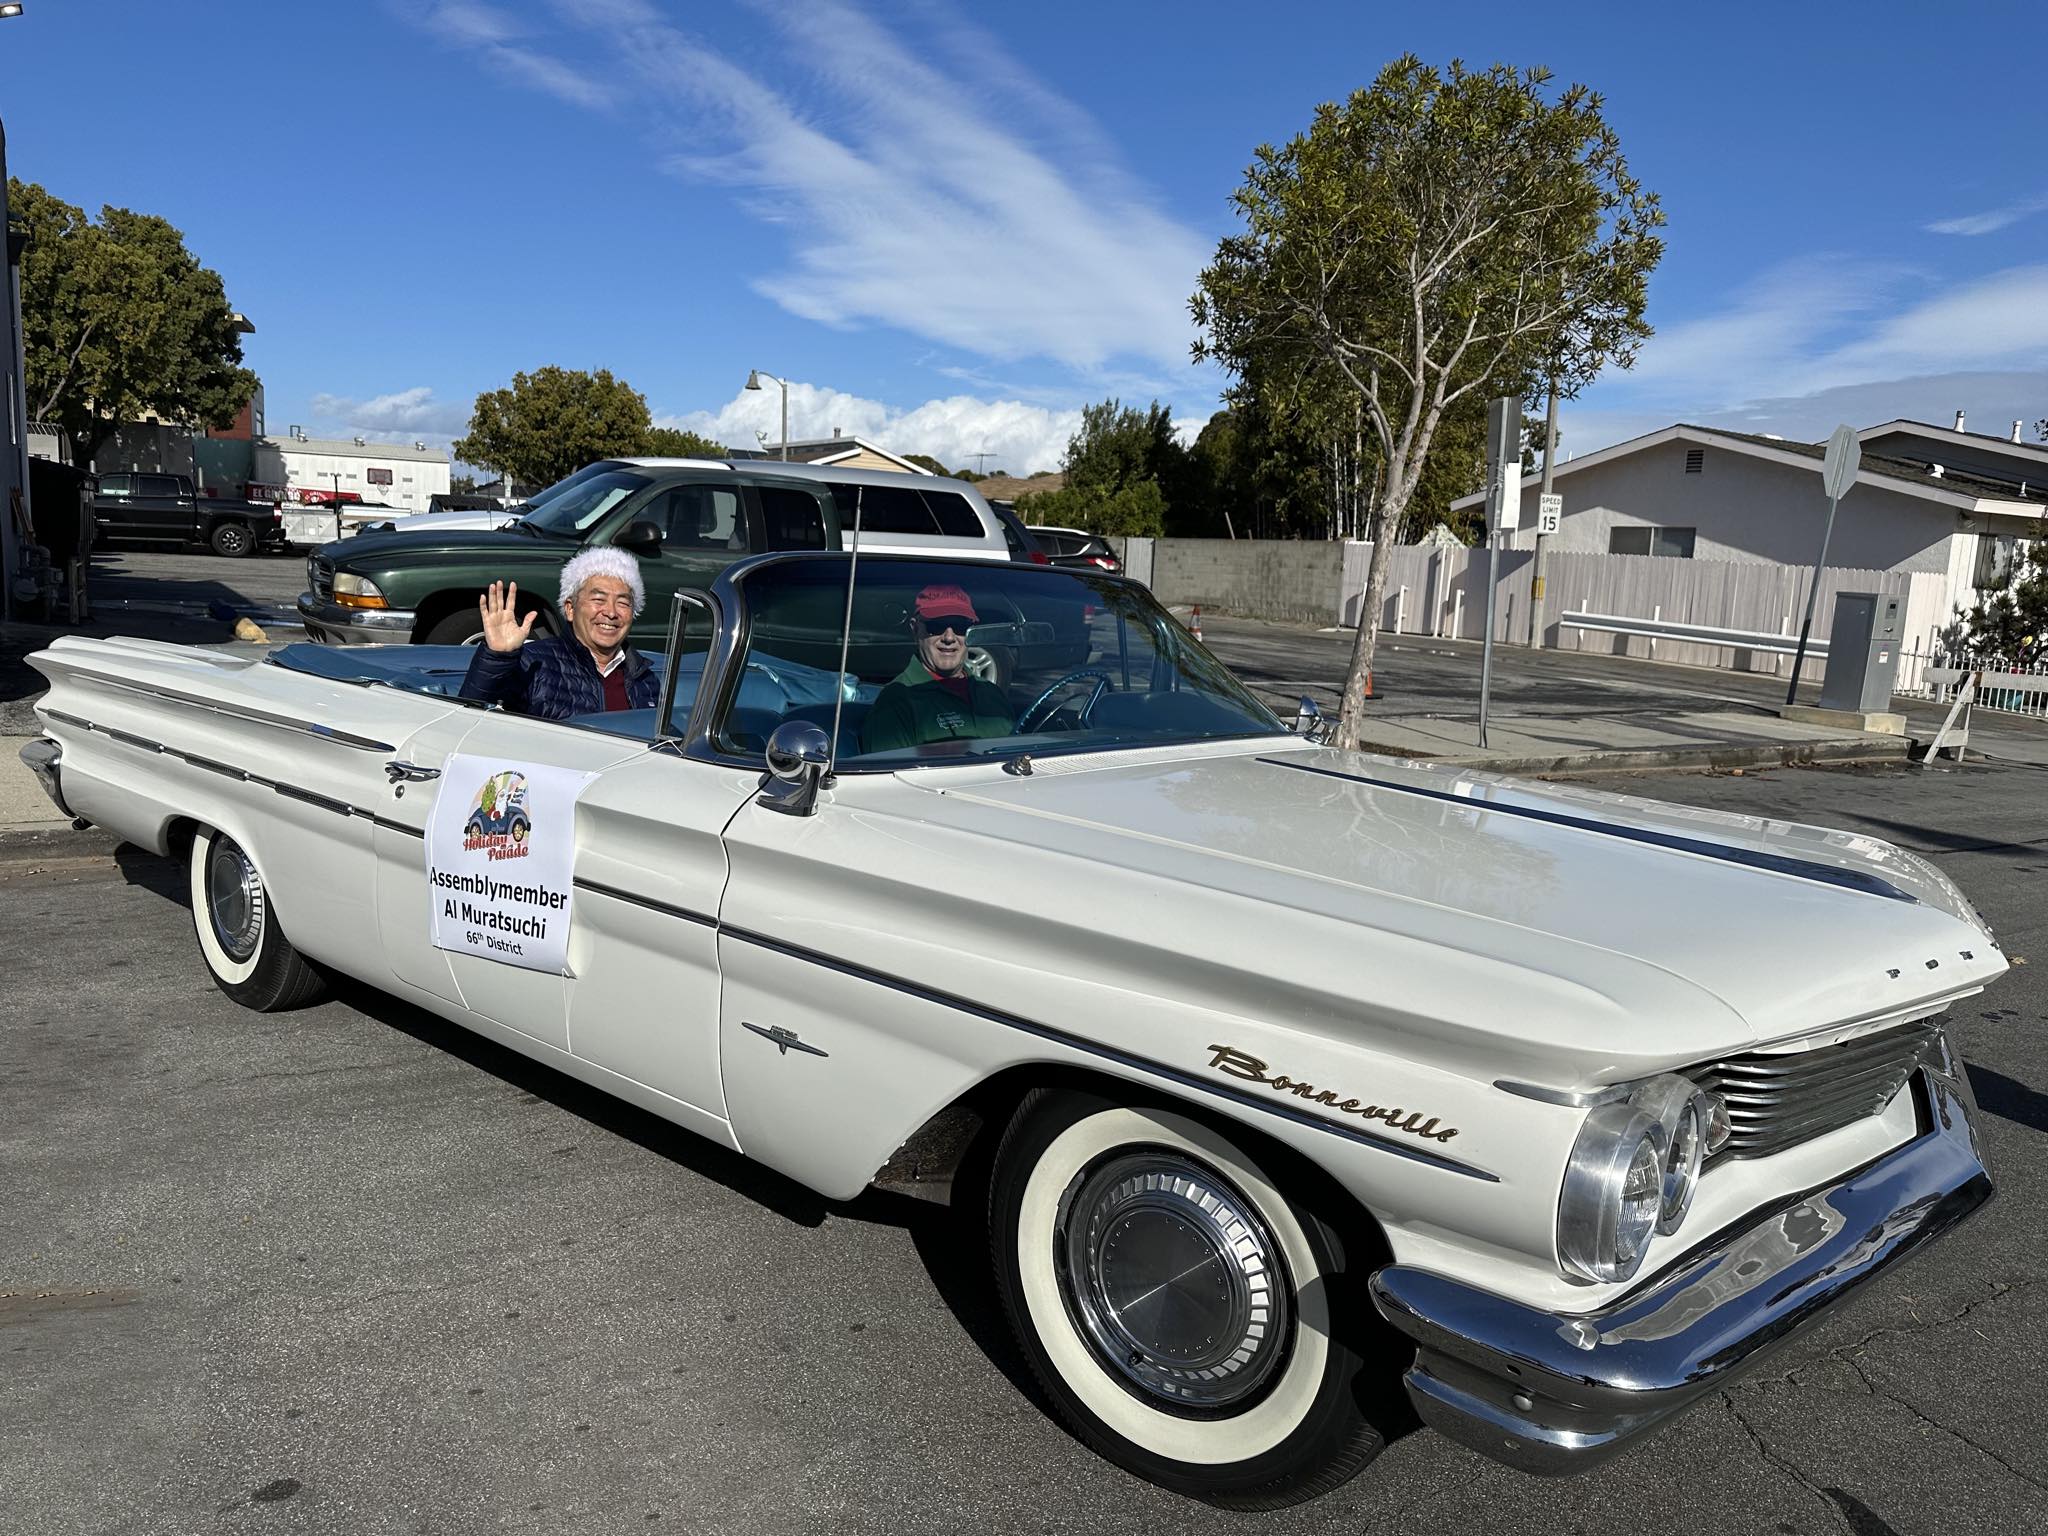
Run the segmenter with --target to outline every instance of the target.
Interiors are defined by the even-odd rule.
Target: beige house
[[[1545,542],[1553,553],[1615,553],[1811,568],[1818,552],[1829,503],[1820,483],[1824,446],[1681,423],[1565,462],[1555,469],[1553,489],[1564,498],[1559,531]],[[1970,608],[1978,590],[1999,580],[2023,546],[2042,533],[2048,506],[2048,446],[1999,437],[1964,432],[1960,415],[1955,430],[1901,420],[1863,430],[1858,480],[1840,503],[1828,551],[1829,567],[1938,574],[1945,584],[1946,608]],[[1522,483],[1522,527],[1503,547],[1532,550],[1538,475]],[[1459,509],[1480,505],[1482,494],[1452,503]]]
[[[727,452],[730,459],[775,460],[786,457],[789,461],[843,468],[902,472],[929,475],[931,471],[855,435],[843,435],[836,429],[829,439],[788,442],[786,456],[780,446],[755,450],[732,448]]]

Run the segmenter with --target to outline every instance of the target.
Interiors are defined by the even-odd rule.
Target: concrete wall
[[[1345,545],[1324,541],[1275,541],[1192,539],[1151,540],[1151,590],[1167,605],[1195,605],[1216,613],[1325,626],[1337,623]]]
[[[1765,562],[1812,569],[1828,508],[1817,469],[1776,463],[1710,444],[1704,446],[1701,472],[1684,473],[1688,443],[1675,441],[1579,470],[1555,482],[1565,501],[1559,533],[1549,542],[1552,553],[1608,553],[1610,531],[1622,527],[1693,527],[1696,531],[1695,560]],[[1959,525],[1955,511],[1903,492],[1859,483],[1840,502],[1828,556],[1829,564],[1869,570],[1946,571],[1950,565],[1949,541]],[[1517,548],[1533,548],[1534,532],[1526,524],[1513,540]]]

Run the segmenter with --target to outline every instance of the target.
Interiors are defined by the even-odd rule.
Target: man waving
[[[582,551],[563,566],[559,605],[571,628],[571,635],[531,637],[538,611],[516,618],[517,584],[494,583],[479,599],[485,638],[472,658],[459,696],[503,704],[506,709],[548,719],[657,706],[661,690],[660,675],[645,656],[625,644],[632,620],[645,606],[645,587],[635,558],[621,549],[605,547]]]

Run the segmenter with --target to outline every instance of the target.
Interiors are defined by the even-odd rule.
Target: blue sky
[[[1398,54],[1537,64],[1602,91],[1634,172],[1665,200],[1668,252],[1651,285],[1652,340],[1632,374],[1610,373],[1564,412],[1565,449],[1578,453],[1679,418],[1810,436],[1905,414],[1998,432],[2048,413],[2048,5],[1786,5],[1693,9],[1381,4],[991,4],[612,0],[28,0],[24,17],[0,22],[0,96],[11,172],[89,208],[115,203],[168,216],[258,327],[246,354],[265,381],[270,426],[445,441],[461,432],[475,394],[541,364],[610,368],[644,391],[656,416],[741,444],[775,431],[776,392],[742,393],[750,367],[790,379],[793,436],[859,431],[895,449],[1022,471],[1052,466],[1084,401],[1162,398],[1193,422],[1214,410],[1223,379],[1188,362],[1187,296],[1216,239],[1234,228],[1228,199],[1259,141],[1283,139]]]

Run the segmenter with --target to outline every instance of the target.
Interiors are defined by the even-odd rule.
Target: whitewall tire
[[[1370,1310],[1360,1276],[1346,1272],[1343,1242],[1321,1217],[1289,1195],[1246,1147],[1200,1119],[1165,1106],[1122,1104],[1084,1092],[1038,1092],[1025,1099],[997,1151],[989,1210],[992,1253],[1000,1298],[1040,1383],[1074,1433],[1106,1457],[1160,1485],[1231,1507],[1270,1508],[1315,1496],[1346,1480],[1375,1456],[1383,1443],[1359,1405],[1362,1357],[1345,1330],[1333,1326],[1333,1308]]]
[[[249,854],[233,839],[213,828],[197,829],[190,849],[189,892],[198,946],[214,982],[231,999],[257,1011],[274,1011],[301,1006],[319,997],[326,989],[320,973],[291,946],[278,924],[265,886]]]

